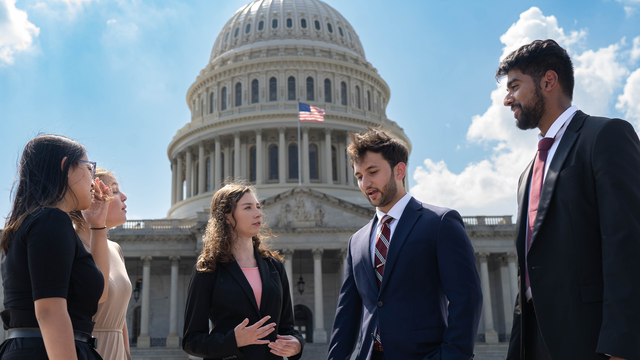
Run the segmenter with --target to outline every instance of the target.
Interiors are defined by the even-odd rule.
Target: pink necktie
[[[533,174],[531,180],[528,214],[528,218],[526,242],[526,253],[528,254],[531,244],[533,230],[538,210],[544,177],[545,168],[548,152],[554,142],[554,138],[542,138],[538,144],[538,150],[533,169]],[[528,269],[526,271],[526,283],[529,288],[530,284]]]

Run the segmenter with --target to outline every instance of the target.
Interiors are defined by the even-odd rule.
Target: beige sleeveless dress
[[[124,360],[131,359],[130,354],[125,349],[122,330],[126,322],[126,313],[132,291],[131,283],[127,273],[121,248],[117,243],[108,240],[110,264],[109,284],[108,291],[108,297],[106,301],[98,305],[98,310],[92,319],[95,323],[94,330],[92,336],[98,339],[97,351],[104,360]],[[89,244],[83,243],[88,250]]]

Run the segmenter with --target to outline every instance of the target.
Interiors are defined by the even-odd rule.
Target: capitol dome
[[[359,191],[347,158],[348,133],[363,131],[365,127],[382,126],[411,146],[401,127],[385,115],[391,89],[366,59],[364,50],[357,34],[347,20],[336,10],[319,0],[258,0],[241,7],[222,28],[213,46],[210,59],[188,90],[185,97],[192,116],[185,126],[177,132],[167,148],[172,170],[172,197],[168,217],[175,219],[192,219],[208,212],[212,195],[229,179],[244,179],[255,185],[260,199],[265,201],[296,189],[322,194],[355,206],[372,208]],[[298,135],[298,101],[322,108],[326,111],[325,122],[304,122]]]

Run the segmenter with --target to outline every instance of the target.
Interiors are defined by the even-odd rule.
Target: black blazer
[[[272,258],[263,259],[256,251],[255,253],[262,283],[261,305],[259,309],[252,289],[238,264],[234,261],[226,264],[218,262],[215,271],[209,273],[199,272],[194,268],[189,287],[185,316],[182,347],[188,354],[209,359],[233,359],[240,358],[273,360],[282,358],[271,353],[268,345],[250,345],[238,348],[233,329],[248,317],[250,326],[269,314],[271,318],[266,324],[276,322],[276,330],[263,339],[274,341],[277,335],[292,335],[298,339],[304,348],[305,340],[294,328],[294,320],[288,280],[282,263]],[[288,359],[296,360],[301,357],[302,351],[297,355]],[[209,319],[213,325],[213,329],[209,333]]]
[[[565,132],[549,167],[543,187],[528,256],[528,266],[534,306],[540,330],[552,359],[602,359],[604,353],[628,359],[640,359],[640,278],[638,266],[640,255],[640,143],[633,127],[627,121],[589,116],[578,110]],[[520,277],[525,274],[525,243],[529,185],[533,161],[520,177],[518,196],[519,207],[516,238]],[[526,286],[524,280],[520,282],[508,355],[508,359],[525,359],[524,338],[530,335],[523,332],[527,308],[522,306]]]

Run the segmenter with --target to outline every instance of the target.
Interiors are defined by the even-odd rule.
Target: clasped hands
[[[236,326],[234,330],[237,346],[240,347],[256,344],[267,344],[271,350],[272,353],[279,356],[290,357],[298,354],[301,350],[301,345],[298,339],[290,335],[277,335],[277,339],[274,343],[267,340],[260,340],[275,330],[276,323],[270,323],[264,326],[264,323],[270,319],[270,316],[266,316],[251,326],[247,326],[249,323],[249,319],[246,319]]]

